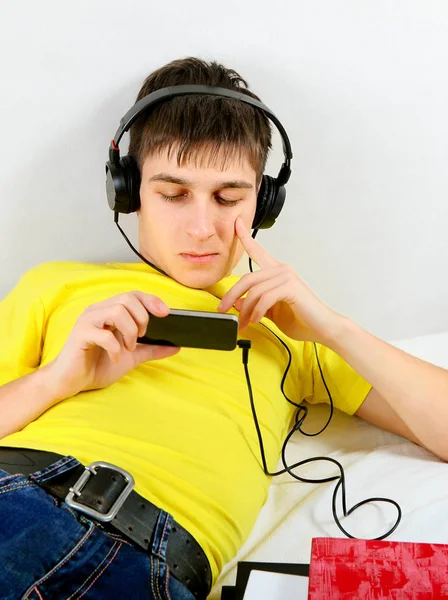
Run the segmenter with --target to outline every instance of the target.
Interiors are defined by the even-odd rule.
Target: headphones
[[[108,204],[115,214],[115,221],[118,222],[118,213],[128,214],[137,211],[140,206],[140,174],[138,166],[134,158],[128,154],[120,159],[119,143],[124,133],[128,131],[132,125],[141,114],[149,111],[159,104],[177,96],[188,95],[210,95],[238,100],[255,107],[263,112],[276,126],[282,138],[285,159],[276,178],[267,175],[263,175],[257,199],[257,207],[252,226],[254,230],[269,228],[273,226],[283,207],[286,195],[285,185],[291,176],[290,162],[292,158],[292,151],[289,139],[284,128],[278,119],[267,106],[247,95],[233,90],[218,87],[201,85],[180,85],[160,89],[146,96],[140,100],[126,113],[122,119],[109,148],[109,160],[106,164],[106,189]]]

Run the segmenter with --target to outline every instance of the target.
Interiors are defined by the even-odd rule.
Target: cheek
[[[257,199],[258,198],[254,197],[249,199],[234,211],[232,211],[232,220],[234,224],[236,220],[239,216],[248,229],[250,228],[253,222],[256,211],[257,205]]]
[[[167,233],[170,231],[177,229],[181,226],[179,213],[175,211],[169,205],[153,201],[149,199],[144,203],[142,203],[139,216],[142,224],[149,230],[156,233],[162,231]]]
[[[251,229],[252,227],[252,223],[253,223],[257,207],[256,200],[254,200],[253,205],[252,203],[250,207],[245,207],[245,209],[241,211],[239,215],[247,229]]]
[[[215,230],[218,235],[221,239],[226,241],[227,243],[234,242],[237,238],[235,231],[235,222],[238,217],[242,218],[246,225],[247,220],[247,216],[244,216],[240,210],[236,211],[232,210],[220,215],[216,218],[215,223]]]

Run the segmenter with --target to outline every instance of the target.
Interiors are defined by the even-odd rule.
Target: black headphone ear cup
[[[252,229],[260,229],[265,217],[267,209],[269,202],[269,197],[271,185],[269,180],[269,176],[263,175],[257,198],[257,204],[256,211],[252,225]]]
[[[276,178],[264,174],[257,198],[257,207],[252,227],[254,229],[266,229],[272,227],[282,208],[285,200],[286,192],[284,186],[278,186]]]
[[[127,212],[130,213],[137,211],[140,207],[140,172],[136,161],[133,156],[127,155],[121,158],[120,163],[124,176],[128,199],[128,208]]]
[[[121,158],[118,164],[110,161],[106,163],[106,190],[109,207],[116,213],[128,214],[139,209],[140,205],[140,196],[139,192],[140,184],[140,175],[137,163],[132,156],[126,156]]]

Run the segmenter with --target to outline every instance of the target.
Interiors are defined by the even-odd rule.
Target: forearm
[[[373,386],[423,445],[446,460],[448,459],[448,371],[412,356],[370,334],[345,317],[337,333],[327,345],[337,353]]]
[[[11,382],[0,387],[0,439],[22,429],[28,424],[33,421],[49,408],[59,401],[52,392],[47,375],[47,369],[44,367],[36,371]]]

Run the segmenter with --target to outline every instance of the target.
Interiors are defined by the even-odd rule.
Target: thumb
[[[135,361],[136,366],[143,362],[160,359],[167,358],[176,354],[180,351],[179,347],[166,346],[162,346],[146,344],[137,344],[136,348],[133,353]]]

